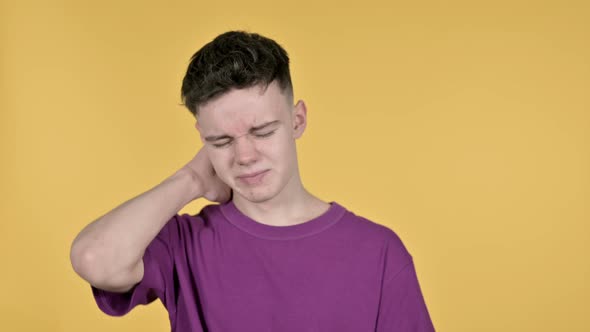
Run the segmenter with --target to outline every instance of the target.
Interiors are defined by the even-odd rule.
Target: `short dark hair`
[[[276,79],[282,90],[292,97],[293,89],[290,74],[288,53],[278,43],[273,40],[255,33],[250,33],[243,31],[229,31],[218,36],[195,53],[192,57],[183,81],[181,91],[182,102],[196,118],[198,114],[199,107],[211,99],[234,88],[240,89],[260,85],[267,87]]]

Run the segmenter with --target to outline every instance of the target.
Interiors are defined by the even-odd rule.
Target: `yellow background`
[[[1,141],[0,230],[1,274],[0,331],[169,331],[168,315],[159,301],[137,308],[122,318],[109,317],[97,309],[88,286],[72,269],[68,258],[71,241],[84,226],[122,202],[153,187],[191,159],[200,146],[192,115],[180,105],[180,84],[191,54],[218,34],[231,29],[244,29],[274,38],[290,52],[296,98],[307,101],[309,125],[299,145],[303,184],[323,199],[337,201],[354,212],[395,229],[414,257],[422,289],[437,331],[590,331],[589,251],[590,191],[590,7],[587,1],[407,1],[403,2],[239,1],[60,1],[2,1],[0,13],[0,135]],[[207,202],[203,200],[190,203],[182,212],[196,212]]]

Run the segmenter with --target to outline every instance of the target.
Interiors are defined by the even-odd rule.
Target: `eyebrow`
[[[211,142],[223,139],[230,139],[234,138],[226,134],[221,134],[223,135],[214,135],[208,136],[204,138],[206,142]],[[275,124],[279,123],[281,121],[279,120],[276,120],[268,122],[262,124],[258,126],[252,127],[250,128],[249,133],[251,133]]]

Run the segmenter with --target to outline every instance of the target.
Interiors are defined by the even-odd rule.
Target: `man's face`
[[[281,90],[276,80],[265,90],[260,86],[230,91],[201,106],[196,126],[218,177],[233,189],[234,195],[239,195],[251,202],[264,202],[282,193],[288,195],[290,191],[295,189],[299,180],[295,140],[303,133],[306,123],[306,111],[304,103],[300,101],[297,105],[293,106],[290,100]]]

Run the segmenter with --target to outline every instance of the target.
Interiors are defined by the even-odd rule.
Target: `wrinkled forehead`
[[[265,90],[263,86],[256,86],[244,89],[233,89],[214,99],[200,107],[198,122],[202,132],[205,134],[216,134],[221,133],[234,134],[245,133],[251,128],[270,121],[279,120],[285,121],[290,113],[286,111],[290,108],[288,100],[282,92],[277,84],[273,82]]]

